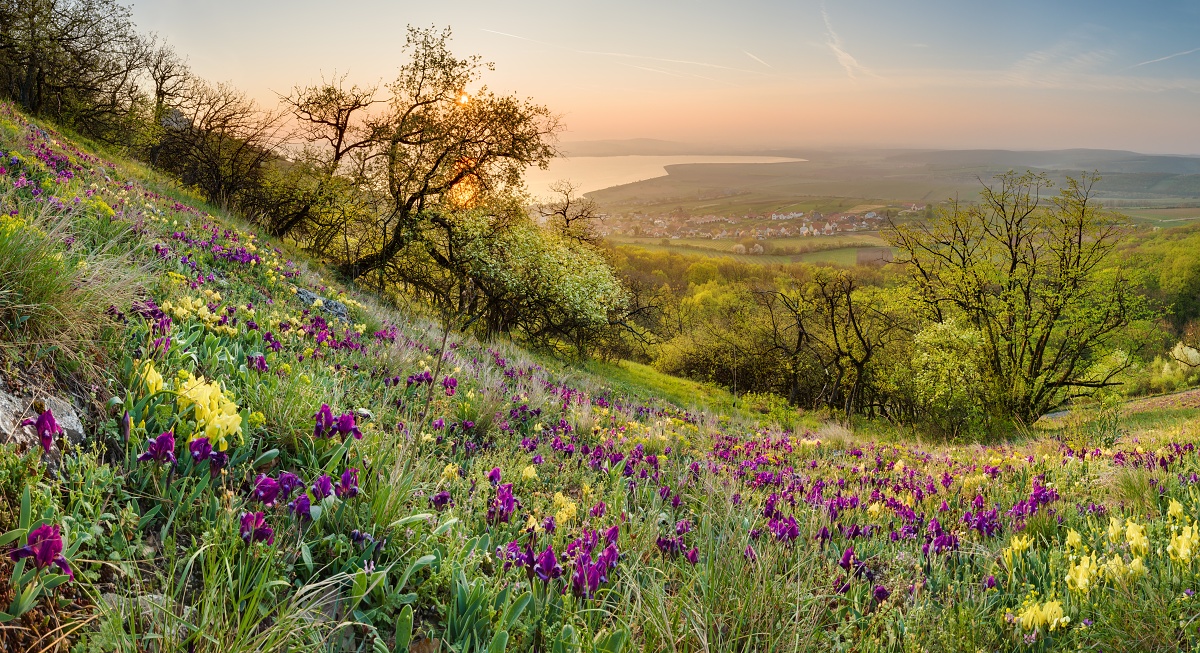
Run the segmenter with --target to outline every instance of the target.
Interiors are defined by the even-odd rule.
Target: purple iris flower
[[[279,488],[283,501],[288,501],[291,493],[296,490],[304,488],[304,484],[300,477],[291,472],[283,472],[279,477],[278,482]]]
[[[334,491],[331,477],[327,474],[323,474],[314,481],[312,488],[314,497],[318,502],[333,494]]]
[[[500,483],[501,479],[501,471],[499,467],[495,467],[491,470],[490,470],[487,476],[488,479],[491,484],[496,485]]]
[[[268,507],[273,506],[280,492],[280,487],[277,481],[266,475],[260,474],[255,478],[255,485],[253,491],[253,497]]]
[[[684,519],[676,523],[676,535],[684,535],[692,530],[692,525],[690,520]]]
[[[31,418],[22,421],[20,426],[27,426],[34,425],[44,451],[48,454],[52,447],[54,437],[62,435],[64,432],[61,426],[56,422],[51,410],[47,407],[35,420]]]
[[[311,519],[311,501],[308,496],[307,492],[301,492],[294,501],[288,504],[289,508],[297,518],[307,519]]]
[[[487,515],[488,521],[496,523],[508,523],[517,505],[515,498],[512,491],[513,483],[502,484],[497,486],[497,490],[496,497],[489,506]]]
[[[602,501],[596,504],[590,509],[590,513],[594,518],[598,518],[603,517],[606,511],[607,505]]]
[[[35,565],[40,571],[52,565],[57,566],[64,574],[73,579],[73,574],[66,559],[61,555],[64,547],[59,526],[44,524],[28,532],[26,546],[17,549],[9,553],[11,559],[15,561],[32,557]]]
[[[546,549],[538,556],[533,566],[534,573],[544,582],[561,577],[563,571],[557,560],[554,552],[551,546],[547,545]]]
[[[314,416],[315,423],[314,432],[314,438],[331,437],[336,427],[336,423],[331,410],[328,404],[323,404]]]
[[[444,509],[447,505],[451,504],[451,496],[449,492],[443,490],[433,495],[430,499],[430,503],[436,510],[440,511]]]
[[[887,599],[890,595],[890,591],[885,587],[881,585],[876,585],[873,590],[873,596],[876,602],[882,602]]]
[[[192,440],[189,444],[189,450],[194,462],[199,463],[208,460],[213,451],[212,447],[207,438],[208,437],[202,437]]]
[[[684,557],[690,564],[695,565],[698,563],[698,550],[696,547],[692,547],[691,549],[684,553]]]
[[[358,469],[352,467],[345,470],[342,474],[340,480],[337,484],[335,489],[336,493],[339,498],[352,498],[358,495],[359,491],[358,478]]]
[[[173,431],[167,431],[150,440],[146,451],[137,457],[138,462],[153,461],[160,464],[168,461],[174,464],[177,460],[174,452],[175,446],[175,440]]]
[[[455,395],[458,382],[454,377],[445,377],[442,382],[446,396],[451,396]]]
[[[210,474],[213,478],[217,477],[228,463],[229,457],[226,452],[218,451],[214,451],[209,455]]]
[[[339,416],[336,421],[336,429],[344,441],[347,436],[351,435],[356,439],[362,439],[363,435],[356,425],[354,414],[350,412],[346,412]]]
[[[246,512],[241,515],[240,535],[247,544],[259,542],[264,542],[269,545],[274,543],[274,532],[272,528],[266,524],[264,512]]]

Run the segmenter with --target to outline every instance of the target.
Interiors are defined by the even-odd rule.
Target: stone
[[[309,290],[302,288],[298,288],[295,295],[300,302],[307,307],[311,307],[319,298],[322,302],[322,310],[337,319],[345,323],[349,323],[349,311],[347,306],[340,301],[324,298]]]
[[[0,390],[0,444],[9,443],[17,444],[18,449],[22,451],[34,446],[39,446],[36,432],[32,426],[20,427],[21,420],[34,414],[31,408],[32,401],[16,397]]]
[[[28,418],[36,418],[38,412],[33,408],[34,398],[19,397],[0,391],[0,444],[12,442],[17,444],[20,451],[41,445],[34,426],[20,426],[21,422]],[[64,436],[71,445],[76,446],[83,442],[85,435],[83,423],[73,405],[64,399],[52,396],[45,396],[42,400],[46,408],[52,411],[55,420],[64,431]]]

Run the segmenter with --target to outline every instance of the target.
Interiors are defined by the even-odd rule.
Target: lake
[[[547,170],[533,168],[528,170],[525,177],[529,190],[534,197],[546,197],[550,195],[549,186],[557,180],[567,179],[580,186],[579,191],[584,193],[666,175],[665,166],[684,164],[723,163],[756,164],[794,162],[805,159],[764,156],[723,156],[677,155],[672,156],[629,155],[623,156],[555,158]]]

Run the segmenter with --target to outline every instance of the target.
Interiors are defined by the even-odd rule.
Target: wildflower
[[[449,492],[443,490],[433,495],[430,499],[430,503],[436,510],[441,511],[448,505],[451,503],[451,496]]]
[[[448,481],[456,479],[459,477],[459,469],[457,465],[453,463],[449,463],[443,468],[442,478]]]
[[[1168,552],[1172,560],[1184,564],[1189,564],[1200,543],[1200,533],[1197,532],[1197,527],[1194,522],[1193,525],[1184,527],[1180,533],[1173,534],[1168,548]]]
[[[446,396],[454,396],[456,392],[457,382],[456,378],[452,377],[445,377],[442,382]]]
[[[1145,555],[1149,553],[1149,540],[1145,533],[1145,527],[1129,520],[1126,527],[1126,537],[1130,547],[1130,551],[1135,555]]]
[[[607,506],[604,501],[600,501],[591,508],[589,512],[593,518],[601,518],[605,514]]]
[[[1177,500],[1172,498],[1167,513],[1168,517],[1173,521],[1182,521],[1184,517],[1184,509],[1182,504]]]
[[[288,504],[288,507],[297,518],[306,519],[311,519],[311,501],[307,492],[301,492],[294,501]]]
[[[533,465],[529,465],[522,469],[521,475],[524,480],[537,480],[538,477],[536,469]]]
[[[576,518],[578,509],[578,504],[574,501],[561,493],[557,492],[553,499],[554,506],[556,510],[555,515],[557,522],[567,524]]]
[[[1066,546],[1077,551],[1082,548],[1082,539],[1080,534],[1073,529],[1068,529],[1068,532],[1066,540]]]
[[[517,502],[512,491],[512,483],[497,485],[497,489],[496,497],[489,506],[487,516],[488,521],[496,523],[508,523],[517,506]]]
[[[1093,555],[1086,555],[1079,558],[1077,562],[1071,566],[1066,577],[1067,584],[1070,589],[1086,595],[1099,575],[1100,569]]]
[[[341,435],[343,442],[349,436],[353,436],[354,439],[362,439],[363,435],[359,428],[356,425],[355,418],[352,412],[346,412],[338,417],[336,423],[336,431]]]
[[[996,580],[994,575],[989,575],[984,582],[984,587],[989,590],[996,588]]]
[[[748,544],[743,551],[743,555],[747,560],[752,562],[757,560],[757,555],[752,545]]]
[[[562,575],[562,569],[558,562],[554,552],[551,546],[547,545],[546,549],[538,556],[533,566],[533,571],[543,582],[547,582],[552,579],[556,579]]]
[[[240,436],[242,432],[242,421],[237,405],[225,397],[219,384],[206,382],[204,377],[195,377],[189,372],[181,370],[178,376],[180,380],[179,401],[182,408],[192,407],[194,416],[198,427],[194,438],[207,437],[215,450],[224,451],[228,448],[227,438],[234,435]]]
[[[358,495],[359,491],[358,478],[358,468],[351,467],[345,470],[342,474],[339,481],[336,486],[336,493],[339,498],[352,498]]]
[[[214,451],[209,455],[210,471],[210,475],[214,478],[218,476],[227,464],[229,459],[227,452]]]
[[[1120,542],[1123,528],[1122,520],[1115,516],[1110,519],[1110,523],[1107,529],[1107,535],[1109,540],[1112,544],[1116,544]]]
[[[323,474],[315,480],[312,486],[313,495],[316,500],[320,501],[327,497],[332,495],[334,491],[331,477],[327,474]]]
[[[279,490],[283,501],[287,501],[292,491],[303,488],[304,484],[296,474],[289,472],[285,472],[280,475],[278,482]]]
[[[890,591],[885,587],[881,585],[875,585],[873,592],[873,597],[875,601],[881,603],[887,599],[890,595]]]
[[[698,551],[697,547],[693,546],[692,548],[684,553],[684,557],[690,564],[695,565],[698,563]]]
[[[278,482],[266,475],[260,474],[256,478],[253,493],[253,497],[268,507],[273,506],[278,496],[280,490]]]
[[[1131,561],[1129,565],[1129,575],[1131,576],[1138,577],[1147,574],[1148,570],[1145,565],[1143,557],[1139,556]]]
[[[189,442],[189,451],[195,464],[208,460],[212,453],[212,447],[206,437],[200,437]]]
[[[489,481],[492,485],[496,485],[500,483],[501,479],[501,471],[499,467],[495,467],[489,471],[487,477]]]
[[[264,542],[269,545],[273,544],[274,540],[274,532],[272,528],[266,524],[264,512],[246,512],[241,515],[240,535],[247,544],[260,542]]]
[[[52,565],[57,566],[64,574],[73,579],[73,574],[68,562],[62,554],[64,547],[59,526],[44,524],[29,531],[27,535],[27,542],[26,546],[13,550],[9,555],[14,562],[26,558],[33,558],[35,567],[39,570],[43,570]]]
[[[154,438],[149,441],[146,451],[137,457],[138,462],[153,461],[161,464],[168,461],[174,464],[177,460],[174,452],[175,446],[175,441],[173,431],[167,431]]]
[[[143,382],[146,390],[149,395],[155,394],[162,390],[164,382],[162,375],[156,370],[153,361],[147,360],[143,372]]]
[[[26,419],[21,422],[21,426],[27,426],[34,425],[42,446],[45,453],[49,453],[53,444],[54,437],[61,436],[64,432],[62,428],[55,419],[50,408],[45,408],[36,419]]]
[[[314,430],[314,438],[330,437],[336,429],[336,423],[329,405],[323,403],[318,411],[314,416],[315,423]]]

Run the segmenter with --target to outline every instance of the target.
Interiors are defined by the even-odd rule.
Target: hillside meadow
[[[572,364],[446,331],[417,305],[391,307],[135,165],[99,153],[4,106],[0,111],[0,260],[3,378],[20,402],[25,439],[0,445],[1,639],[6,650],[37,651],[723,651],[1194,650],[1199,642],[1200,468],[1197,409],[1188,401],[1084,407],[992,446],[936,444],[871,423],[850,428],[790,409],[777,399],[742,397],[630,363]],[[83,419],[83,437],[65,438],[49,396],[68,396]]]

